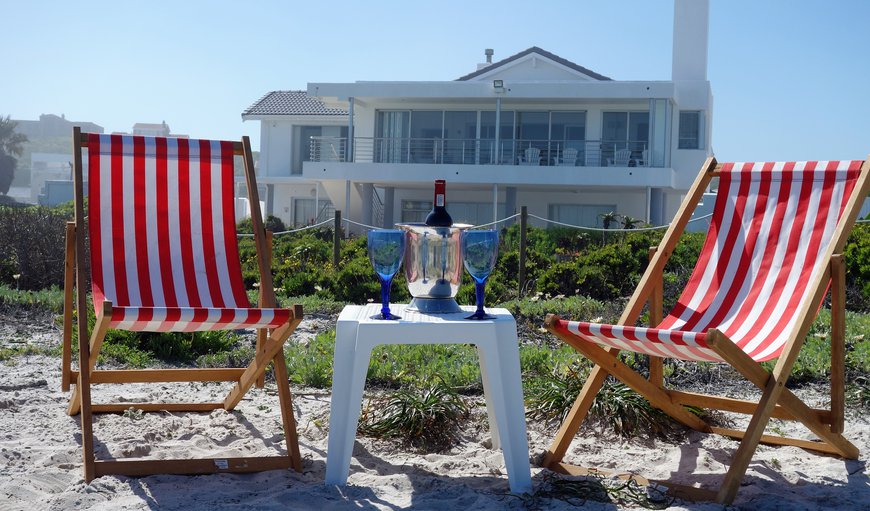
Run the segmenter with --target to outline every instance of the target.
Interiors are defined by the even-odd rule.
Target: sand
[[[535,495],[511,496],[500,451],[489,450],[489,436],[483,400],[478,398],[459,445],[444,453],[421,453],[400,444],[357,436],[347,487],[324,485],[330,392],[294,386],[294,405],[304,462],[302,473],[281,470],[254,474],[221,474],[201,476],[101,477],[88,484],[83,481],[78,418],[66,415],[67,394],[60,391],[60,358],[23,354],[0,364],[0,510],[279,509],[323,510],[338,509],[475,509],[573,509],[576,504],[548,497],[554,474],[535,465],[551,440],[558,425],[529,422],[528,431]],[[251,390],[235,412],[188,413],[100,414],[95,421],[97,458],[149,457],[163,458],[258,455],[284,452],[274,384]],[[732,509],[869,509],[870,487],[866,466],[870,429],[867,417],[850,411],[845,435],[862,450],[860,460],[849,461],[796,448],[761,446],[754,457]],[[679,440],[641,439],[625,440],[601,430],[583,429],[570,448],[565,461],[590,466],[638,471],[648,476],[666,478],[673,473],[694,471],[684,479],[716,485],[738,443],[727,438],[690,432]],[[95,385],[94,401],[132,400],[153,401],[217,400],[227,393],[227,384],[186,384]],[[25,343],[49,347],[60,342],[60,334],[45,317],[17,319],[0,311],[0,347]],[[641,509],[635,504],[586,500],[584,509]],[[775,420],[773,431],[813,438],[803,427]],[[724,506],[675,500],[669,509],[714,510]],[[824,406],[827,398],[818,388],[799,391],[814,406]]]

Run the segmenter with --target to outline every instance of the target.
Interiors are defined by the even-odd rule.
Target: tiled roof
[[[304,91],[273,91],[268,93],[253,104],[242,113],[243,116],[250,115],[317,115],[336,116],[349,114],[346,109],[326,107],[323,102],[316,98],[310,96]]]
[[[457,81],[466,81],[523,57],[531,53],[536,53],[552,60],[569,68],[577,71],[598,80],[611,81],[612,79],[606,76],[597,73],[540,48],[535,46],[527,49],[521,52],[494,63],[476,71],[458,78]]]

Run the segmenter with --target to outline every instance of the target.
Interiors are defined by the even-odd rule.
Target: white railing
[[[494,139],[395,138],[375,137],[356,137],[353,141],[353,158],[347,152],[347,139],[340,137],[311,137],[310,142],[311,161],[320,162],[332,161],[351,162],[489,165],[580,166],[602,167],[606,166],[629,167],[651,166],[646,141],[580,140],[548,140],[522,139],[500,140],[497,145]]]

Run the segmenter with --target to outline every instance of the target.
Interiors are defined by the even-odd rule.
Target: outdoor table
[[[370,304],[365,306],[351,305],[344,308],[338,319],[335,346],[332,400],[330,416],[326,474],[326,484],[343,486],[347,481],[360,411],[365,380],[373,346],[384,344],[475,344],[478,348],[483,385],[486,399],[493,449],[502,448],[511,491],[515,493],[531,492],[531,480],[515,318],[506,309],[494,308],[486,310],[496,319],[479,321],[463,319],[474,311],[474,307],[464,307],[461,313],[430,315],[408,310],[407,305],[391,304],[391,311],[403,319],[391,321],[372,318],[380,313],[381,304]]]

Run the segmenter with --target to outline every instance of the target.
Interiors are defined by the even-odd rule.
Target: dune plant
[[[636,392],[622,384],[611,380],[607,380],[593,402],[590,412],[590,417],[599,424],[602,429],[610,430],[623,437],[633,437],[642,435],[665,436],[672,432],[675,424],[667,414],[655,408],[645,399]],[[572,370],[556,372],[546,377],[540,378],[527,394],[527,417],[536,420],[563,420],[579,394],[585,381],[585,375]]]
[[[469,409],[462,396],[454,389],[439,378],[415,386],[405,387],[387,396],[370,399],[365,406],[361,415],[358,430],[361,434],[377,438],[399,438],[418,448],[428,451],[439,451],[447,449],[459,440],[461,423],[468,417]]]

